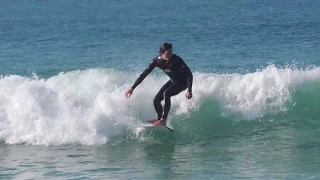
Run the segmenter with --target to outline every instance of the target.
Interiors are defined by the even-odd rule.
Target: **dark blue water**
[[[131,1],[0,1],[0,131],[0,164],[0,177],[8,179],[78,179],[82,178],[97,179],[200,179],[302,179],[319,177],[319,146],[320,114],[318,110],[320,98],[318,91],[320,86],[320,17],[319,12],[320,2],[314,0],[278,1],[273,0],[262,2],[246,0],[236,2],[230,1],[197,1],[191,0],[182,2],[137,0]],[[183,58],[194,74],[193,99],[186,100],[183,92],[172,99],[172,108],[169,115],[170,124],[174,129],[174,133],[161,129],[146,130],[140,127],[144,121],[155,117],[152,100],[159,89],[168,79],[158,69],[148,76],[129,99],[124,98],[124,93],[157,54],[162,42],[172,42],[174,52]]]

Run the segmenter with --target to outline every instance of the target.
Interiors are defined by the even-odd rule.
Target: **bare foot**
[[[146,122],[150,123],[153,123],[159,120],[157,119],[153,119],[155,120],[149,120]]]
[[[162,118],[161,119],[152,123],[152,124],[156,126],[160,125],[164,125],[165,127],[166,123],[166,120]]]

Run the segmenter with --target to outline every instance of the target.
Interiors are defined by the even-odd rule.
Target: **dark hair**
[[[159,54],[163,53],[167,50],[172,49],[172,44],[167,43],[163,43],[160,47],[159,53],[161,53]]]

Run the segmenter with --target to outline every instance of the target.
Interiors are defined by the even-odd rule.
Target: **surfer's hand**
[[[186,98],[189,99],[193,98],[192,97],[192,93],[191,92],[187,92],[186,94]]]
[[[130,88],[125,92],[125,97],[128,98],[130,97],[133,92],[133,90],[134,89]]]

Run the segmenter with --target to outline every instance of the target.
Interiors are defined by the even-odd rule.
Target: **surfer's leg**
[[[158,120],[162,117],[163,113],[163,106],[162,108],[161,101],[162,101],[164,96],[163,95],[164,91],[168,89],[173,83],[173,82],[169,80],[166,84],[163,85],[163,86],[156,95],[153,100],[155,110],[157,114],[157,118]]]
[[[164,110],[162,118],[165,120],[167,120],[167,117],[170,110],[171,104],[171,99],[170,99],[171,97],[176,95],[178,94],[187,88],[188,87],[176,84],[174,84],[169,87],[169,88],[164,91],[163,97],[165,101]]]

